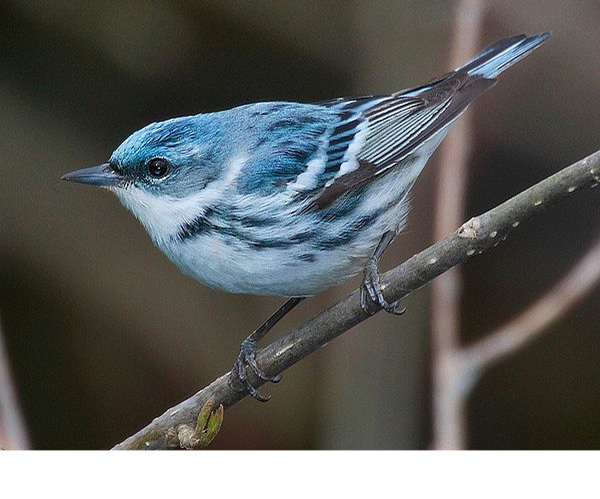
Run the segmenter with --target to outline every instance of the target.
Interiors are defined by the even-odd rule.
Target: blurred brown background
[[[0,119],[2,157],[0,191],[0,317],[23,411],[34,449],[109,448],[231,367],[241,340],[280,303],[279,299],[221,294],[181,275],[151,244],[139,225],[110,193],[59,182],[61,173],[103,162],[127,135],[149,122],[263,100],[313,101],[344,95],[384,93],[418,84],[446,70],[455,3],[448,1],[330,1],[326,2],[230,1],[104,1],[90,2],[7,0],[0,2]],[[246,400],[226,412],[224,427],[211,448],[346,449],[423,449],[431,442],[427,287],[405,300],[409,311],[400,318],[378,314],[289,371],[280,385],[266,387],[274,396],[268,405]],[[502,82],[472,107],[477,142],[471,163],[467,217],[476,215],[570,163],[600,148],[600,5],[597,1],[518,0],[489,2],[480,46],[515,33],[553,31],[549,42],[502,77]],[[596,291],[546,335],[486,374],[469,401],[469,446],[473,448],[600,448],[600,289]],[[518,229],[503,245],[465,265],[464,336],[466,342],[505,322],[548,288],[574,263],[600,231],[599,191],[583,191]],[[416,186],[408,227],[385,257],[387,267],[431,244],[436,155]],[[283,322],[278,332],[309,317],[359,285],[359,277],[302,305]]]

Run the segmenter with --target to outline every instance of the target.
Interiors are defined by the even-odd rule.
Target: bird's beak
[[[108,162],[100,165],[74,171],[66,174],[61,177],[61,180],[104,187],[116,186],[123,181],[123,177],[114,170]]]

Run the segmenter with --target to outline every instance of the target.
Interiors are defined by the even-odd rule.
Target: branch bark
[[[391,302],[401,298],[418,289],[452,267],[494,247],[519,225],[533,216],[583,188],[596,186],[600,181],[600,150],[551,176],[489,211],[466,222],[460,228],[382,276],[383,293],[386,299]],[[359,289],[344,299],[270,344],[257,353],[257,363],[267,375],[277,375],[348,330],[368,317],[360,306]],[[237,392],[228,384],[228,372],[194,395],[153,420],[150,424],[118,445],[113,449],[163,449],[173,447],[173,440],[170,436],[183,424],[194,425],[203,406],[210,399],[215,407],[222,404],[226,410],[248,394]],[[254,386],[260,386],[260,381],[254,378]]]

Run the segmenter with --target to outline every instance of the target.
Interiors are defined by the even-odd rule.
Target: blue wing
[[[413,128],[403,126],[405,121],[417,108],[422,107],[422,100],[413,98],[399,98],[395,96],[371,96],[352,99],[338,99],[317,104],[303,104],[278,102],[253,105],[248,111],[255,114],[263,112],[265,118],[254,124],[254,131],[249,131],[251,156],[238,179],[238,187],[242,193],[258,193],[267,194],[286,189],[302,195],[314,196],[335,183],[337,179],[360,168],[359,160],[366,154],[377,153],[374,159],[383,165],[397,147],[398,141],[407,140]],[[415,127],[425,120],[415,120]]]
[[[525,56],[547,39],[547,33],[530,38],[521,35],[503,40],[485,49],[467,64],[423,86],[390,95],[340,99],[315,104],[271,103],[254,105],[253,113],[259,106],[267,117],[254,135],[255,141],[251,160],[244,166],[243,187],[254,192],[260,191],[266,194],[285,189],[292,191],[298,195],[311,197],[315,208],[323,208],[334,202],[346,193],[365,184],[395,167],[401,167],[403,161],[437,133],[443,130],[462,113],[475,98],[495,84],[497,75]]]
[[[347,192],[362,185],[399,164],[430,137],[459,115],[475,97],[495,83],[493,79],[471,78],[464,73],[459,77],[455,76],[436,83],[410,95],[400,93],[387,96],[372,96],[353,99],[338,99],[318,104],[268,103],[258,105],[267,113],[258,130],[253,133],[252,155],[238,178],[240,192],[267,195],[284,190],[291,191],[299,196],[312,198],[314,207],[321,208],[326,207]]]
[[[283,190],[300,178],[306,180],[306,176],[300,176],[310,170],[317,158],[325,157],[325,150],[330,129],[339,118],[337,114],[317,105],[282,102],[272,102],[244,106],[246,112],[254,119],[246,132],[246,138],[251,155],[238,178],[238,188],[243,194],[258,193],[264,195]]]

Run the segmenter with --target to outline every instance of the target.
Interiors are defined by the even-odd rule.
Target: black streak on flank
[[[385,211],[394,203],[390,204],[372,213],[357,218],[342,232],[332,235],[324,236],[313,230],[300,232],[289,237],[282,237],[250,238],[248,234],[257,232],[249,229],[268,226],[274,224],[274,219],[259,219],[253,220],[229,214],[219,213],[218,209],[210,208],[203,214],[181,226],[175,237],[179,241],[185,241],[203,235],[212,234],[216,237],[229,237],[246,245],[250,249],[256,250],[273,249],[285,249],[300,244],[309,244],[312,248],[322,251],[330,251],[350,243],[359,235],[364,228],[370,225]],[[316,261],[316,254],[308,252],[298,256],[299,260],[310,262]],[[234,222],[234,225],[220,224],[214,220],[220,218]]]
[[[204,214],[198,216],[193,220],[182,225],[173,239],[182,242],[204,235],[212,234],[216,237],[228,237],[246,245],[252,249],[261,250],[265,249],[286,248],[309,241],[316,236],[312,231],[297,233],[289,238],[275,238],[271,237],[258,239],[249,237],[249,233],[255,233],[254,229],[276,225],[278,221],[272,218],[258,218],[240,217],[233,213],[222,213],[218,208],[208,208]],[[218,223],[219,219],[228,221],[230,223]]]
[[[195,218],[195,219],[180,226],[179,230],[174,238],[182,242],[212,231],[215,230],[214,225],[210,222],[205,214]]]

